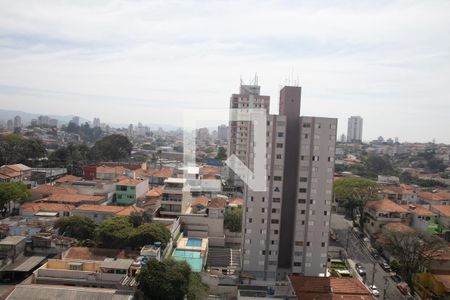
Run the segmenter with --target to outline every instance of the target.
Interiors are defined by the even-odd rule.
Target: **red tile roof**
[[[356,278],[346,278],[324,277],[298,276],[290,275],[289,280],[297,298],[303,300],[305,299],[310,300],[327,300],[340,299],[351,300],[355,299],[362,300],[370,300],[374,299],[370,294],[366,287]]]
[[[32,193],[38,193],[46,195],[57,194],[77,194],[78,192],[76,189],[64,187],[48,185],[41,185],[31,190]]]
[[[432,210],[439,212],[442,216],[443,215],[447,217],[450,217],[450,205],[432,205]]]
[[[162,194],[162,187],[158,186],[156,187],[155,187],[151,190],[146,193],[146,197],[150,197],[151,198],[156,197],[160,197]]]
[[[64,176],[54,181],[57,183],[67,183],[80,180],[83,178],[71,175],[67,175],[65,176]]]
[[[233,205],[242,206],[244,204],[244,200],[241,198],[236,197],[234,198],[233,199],[229,201],[229,205]]]
[[[208,206],[209,199],[207,197],[203,196],[200,196],[193,199],[192,198],[191,207],[193,207],[199,205],[201,205],[205,207]]]
[[[124,179],[118,182],[117,181],[117,185],[128,186],[135,186],[144,181],[137,179],[126,178],[128,179]]]
[[[48,198],[40,200],[40,201],[45,202],[69,203],[71,203],[75,204],[83,202],[98,203],[98,204],[103,202],[107,199],[103,196],[90,195],[74,194],[53,194],[48,197]]]
[[[107,166],[103,165],[97,167],[97,173],[107,173],[122,174],[130,170],[122,166]]]
[[[85,205],[81,205],[74,210],[79,211],[108,212],[116,215],[125,216],[129,216],[131,213],[136,212],[142,212],[145,210],[144,209],[133,206],[123,206],[101,205],[91,205],[83,204]]]
[[[419,192],[418,195],[421,198],[428,201],[435,201],[450,200],[450,192],[448,191],[441,191],[436,193],[428,192]]]
[[[211,200],[208,205],[208,208],[224,208],[227,204],[227,199],[218,197]]]
[[[29,202],[21,205],[20,208],[21,211],[32,212],[45,211],[52,212],[71,211],[75,209],[75,206],[71,205],[54,203],[43,203]]]
[[[436,216],[436,214],[425,207],[421,205],[417,204],[413,205],[412,204],[408,205],[400,205],[409,211],[416,214],[416,215],[423,216]]]
[[[392,222],[393,223],[388,223],[383,226],[383,230],[384,229],[391,232],[413,233],[417,232],[416,231],[416,230],[409,226],[402,223]]]
[[[381,212],[395,212],[404,213],[409,211],[405,208],[388,199],[384,199],[380,200],[372,201],[367,201],[366,208]]]

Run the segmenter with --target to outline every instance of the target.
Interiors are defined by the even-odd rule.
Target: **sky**
[[[450,143],[450,0],[406,1],[363,0],[287,1],[221,1],[217,0],[105,1],[15,1],[0,1],[0,108],[50,114],[79,115],[89,119],[100,117],[101,121],[119,123],[154,123],[182,125],[184,109],[227,109],[231,93],[238,93],[240,81],[248,82],[257,74],[262,94],[271,96],[271,113],[278,113],[279,89],[284,85],[298,82],[302,87],[302,114],[339,118],[338,134],[346,133],[348,116],[358,115],[364,118],[363,140],[372,140],[379,136],[397,138],[401,141],[432,141]]]

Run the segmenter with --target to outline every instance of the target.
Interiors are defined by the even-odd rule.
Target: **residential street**
[[[352,224],[350,220],[345,219],[343,215],[339,214],[333,214],[331,226],[337,237],[337,242],[330,242],[330,246],[336,246],[345,249],[347,244],[347,236],[348,238],[348,246],[347,251],[349,260],[354,262],[350,263],[354,268],[354,263],[359,263],[363,265],[367,274],[365,280],[366,285],[371,285],[372,281],[373,268],[375,264],[375,270],[374,285],[376,286],[380,293],[379,299],[389,299],[393,300],[400,299],[407,299],[397,288],[396,283],[390,278],[389,274],[384,271],[379,264],[372,256],[366,244],[363,240],[358,238],[351,228]],[[386,287],[386,295],[384,298],[384,290]],[[355,276],[360,277],[356,273],[355,271]]]

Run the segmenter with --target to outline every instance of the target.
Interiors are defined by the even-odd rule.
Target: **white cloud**
[[[402,139],[428,141],[435,137],[439,141],[450,142],[444,128],[450,128],[450,104],[448,100],[450,72],[448,29],[450,25],[450,1],[200,1],[186,0],[182,1],[68,1],[1,2],[0,10],[0,102],[4,108],[53,113],[76,113],[88,117],[99,116],[108,121],[138,122],[143,121],[180,123],[181,109],[199,107],[226,108],[230,94],[237,91],[240,75],[245,79],[258,72],[263,92],[272,96],[273,110],[277,109],[278,89],[292,70],[299,75],[303,89],[302,114],[340,117],[340,132],[346,131],[345,119],[351,114],[365,117],[365,139],[381,136],[398,136]],[[19,88],[15,94],[2,92],[1,86],[12,86],[32,89],[25,94]],[[34,89],[52,91],[57,94],[33,93]]]

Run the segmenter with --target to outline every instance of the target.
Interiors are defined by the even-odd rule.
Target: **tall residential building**
[[[47,126],[49,122],[49,119],[51,119],[47,116],[39,116],[38,119],[38,125],[43,126]]]
[[[78,116],[74,116],[70,122],[71,122],[79,126],[80,124],[80,118]]]
[[[251,153],[249,149],[250,143],[250,135],[252,124],[248,121],[230,121],[229,129],[228,152],[228,158],[232,154],[236,155],[244,163],[249,161]],[[246,109],[259,108],[266,109],[269,113],[270,97],[260,95],[260,86],[256,85],[241,85],[239,94],[233,94],[230,99],[230,109]],[[234,172],[230,171],[230,178],[234,186],[242,189],[244,188],[244,184],[242,180],[234,174]]]
[[[22,126],[22,124],[21,117],[17,115],[17,116],[14,117],[14,128],[21,128]]]
[[[347,138],[347,142],[352,143],[358,143],[362,141],[363,120],[360,116],[352,116],[348,119]]]
[[[100,128],[101,126],[100,119],[98,118],[94,118],[93,121],[93,128],[98,128],[96,127]]]
[[[301,88],[296,86],[286,86],[280,92],[279,115],[267,115],[266,166],[267,174],[266,191],[254,191],[246,185],[244,187],[245,207],[243,219],[242,268],[243,272],[254,276],[257,280],[268,281],[276,281],[285,280],[288,274],[299,274],[316,276],[326,272],[331,207],[337,120],[333,118],[307,117],[300,117]],[[230,139],[231,153],[236,154],[249,168],[253,169],[253,155],[247,155],[253,151],[252,132],[248,132],[252,125],[240,121],[231,124],[232,128]],[[237,103],[238,107],[255,107],[260,105],[268,110],[269,104],[269,97],[260,98],[260,102],[239,100],[242,94],[232,96],[231,104]]]
[[[228,141],[228,133],[229,127],[224,124],[218,126],[217,135],[218,135],[218,139],[222,141]]]

